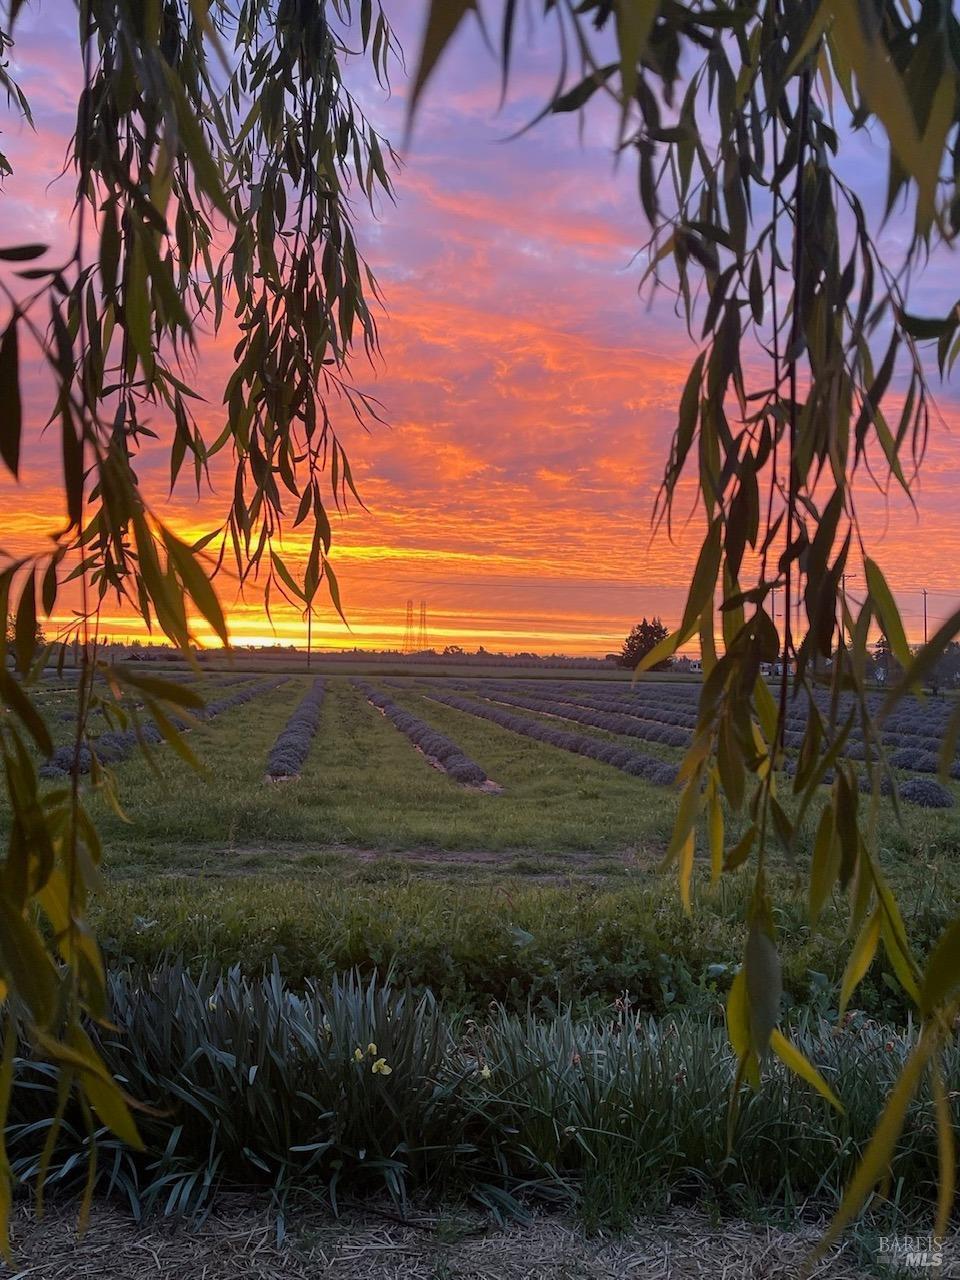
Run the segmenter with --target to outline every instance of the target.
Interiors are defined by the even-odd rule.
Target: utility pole
[[[406,611],[405,628],[402,649],[402,653],[407,654],[412,654],[415,650],[415,639],[413,613],[413,599],[408,599],[406,603]]]
[[[928,641],[928,626],[927,603],[927,599],[928,593],[926,587],[922,588],[923,604],[924,645],[926,645]]]

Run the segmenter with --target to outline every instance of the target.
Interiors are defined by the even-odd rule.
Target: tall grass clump
[[[915,1038],[860,1018],[839,1028],[805,1015],[791,1031],[796,1042],[825,1075],[845,1106],[839,1114],[800,1081],[771,1064],[761,1092],[744,1096],[732,1151],[727,1151],[726,1124],[733,1064],[720,1023],[683,1013],[666,1020],[639,1016],[625,1003],[604,1018],[518,1016],[496,1007],[483,1023],[448,1014],[436,1000],[353,975],[291,991],[276,972],[255,981],[233,972],[193,977],[180,965],[165,965],[144,979],[114,974],[110,986],[115,1031],[95,1033],[106,1063],[135,1098],[158,1107],[137,1117],[146,1150],[136,1153],[102,1128],[89,1137],[79,1115],[67,1111],[47,1179],[68,1189],[85,1178],[87,1146],[97,1143],[100,1191],[126,1195],[137,1215],[154,1208],[170,1213],[204,1211],[220,1186],[258,1184],[280,1198],[299,1190],[322,1195],[335,1207],[345,1198],[386,1191],[401,1207],[410,1195],[467,1195],[499,1214],[520,1213],[530,1196],[565,1202],[596,1222],[622,1223],[651,1200],[704,1196],[735,1209],[757,1200],[791,1206],[809,1199],[832,1208],[866,1145],[888,1092]],[[936,1141],[931,1099],[922,1091],[912,1106],[890,1178],[897,1214],[919,1220],[937,1197]],[[14,1171],[26,1181],[35,1175],[54,1109],[55,1074],[41,1062],[18,1061],[8,1126],[8,1148]],[[954,1048],[945,1067],[955,1111],[960,1083],[960,1051]]]

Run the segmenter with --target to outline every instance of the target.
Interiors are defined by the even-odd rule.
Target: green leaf
[[[953,613],[937,630],[927,643],[920,647],[905,667],[902,677],[889,692],[880,711],[878,719],[882,720],[892,711],[897,702],[912,690],[925,682],[941,660],[948,645],[960,632],[960,610]],[[954,755],[952,746],[949,755]]]
[[[14,643],[17,669],[24,674],[28,674],[34,658],[36,648],[37,626],[35,587],[35,571],[31,571],[24,585],[16,615]]]
[[[680,854],[694,828],[702,808],[703,798],[701,787],[701,774],[698,769],[689,780],[681,793],[670,841],[666,852],[660,866],[661,871],[667,869]]]
[[[34,260],[47,252],[49,246],[36,243],[0,248],[0,260],[5,261],[20,262]]]
[[[817,1247],[816,1255],[820,1256],[836,1239],[844,1227],[859,1211],[873,1189],[887,1174],[898,1139],[902,1132],[908,1106],[916,1092],[922,1075],[936,1044],[933,1035],[928,1031],[923,1035],[906,1062],[896,1084],[888,1097],[884,1110],[858,1167],[845,1193],[839,1209],[823,1239]]]
[[[918,340],[938,339],[947,334],[951,334],[956,330],[958,323],[957,306],[944,318],[924,317],[901,312],[899,316],[900,323],[908,334]]]
[[[349,625],[343,610],[338,580],[334,572],[331,564],[329,560],[325,560],[323,567],[324,576],[326,578],[330,595],[339,616],[349,630]]]
[[[19,378],[18,332],[18,317],[15,312],[0,340],[0,457],[14,477],[18,477],[22,429],[22,407]]]
[[[758,828],[752,822],[735,846],[727,853],[724,863],[723,871],[732,871],[745,862],[751,851],[758,834]]]
[[[624,132],[630,104],[634,97],[637,85],[638,66],[646,50],[648,39],[660,7],[660,0],[617,0],[615,13],[617,37],[620,53],[621,91],[622,95],[621,116],[621,138]]]
[[[439,59],[467,14],[476,9],[475,0],[432,0],[427,18],[416,72],[414,76],[408,111],[408,126],[416,110],[423,90]]]
[[[881,930],[880,909],[877,905],[862,927],[849,957],[842,979],[838,1013],[842,1017],[846,1010],[849,1000],[870,967],[876,952]]]
[[[884,631],[896,659],[905,671],[911,664],[911,656],[900,614],[886,580],[879,567],[870,557],[864,557],[864,564],[869,592]]]
[[[120,1139],[135,1150],[143,1150],[144,1147],[123,1092],[114,1080],[110,1077],[86,1034],[80,1027],[72,1028],[69,1039],[71,1046],[86,1065],[86,1069],[79,1072],[81,1089],[102,1122]]]
[[[762,1061],[767,1051],[772,1031],[779,1020],[782,989],[781,966],[775,943],[761,920],[755,918],[751,923],[745,949],[744,970],[749,1006],[749,1016],[752,1047]]]
[[[742,968],[734,977],[728,994],[725,1011],[728,1037],[734,1053],[741,1065],[742,1073],[753,1088],[759,1087],[760,1080],[758,1058],[752,1047],[746,981],[745,974]]]
[[[944,929],[927,960],[920,993],[920,1011],[927,1015],[946,1004],[960,992],[960,918],[956,918]]]
[[[273,566],[282,581],[293,594],[301,600],[306,601],[305,595],[301,587],[297,584],[284,563],[275,551],[271,551],[271,558]]]
[[[164,60],[162,66],[167,85],[176,103],[176,124],[181,145],[188,163],[192,169],[197,186],[206,194],[213,204],[229,221],[233,222],[233,213],[224,190],[223,176],[211,153],[202,129],[193,108],[186,95],[181,76]]]
[[[691,829],[680,848],[678,855],[678,865],[679,889],[682,907],[687,916],[692,915],[691,888],[695,849],[695,832]]]
[[[931,1082],[935,1108],[938,1140],[938,1173],[939,1177],[937,1218],[934,1229],[935,1235],[946,1237],[955,1203],[957,1159],[953,1112],[950,1099],[945,1086],[940,1061],[935,1056],[931,1065]]]
[[[717,883],[723,870],[724,854],[724,816],[716,781],[712,779],[708,792],[708,830],[711,866],[711,883]]]
[[[22,722],[28,731],[42,754],[48,757],[53,751],[53,745],[48,729],[39,712],[17,681],[13,679],[5,669],[0,669],[0,695],[6,704]]]
[[[56,988],[56,973],[39,933],[11,903],[7,895],[0,895],[0,962],[4,979],[25,1001],[35,1022],[41,1026],[48,1023],[54,1012]]]
[[[178,539],[169,529],[163,528],[162,535],[166,548],[187,591],[196,606],[221,640],[225,647],[229,647],[229,638],[225,617],[211,582],[189,547]]]
[[[136,670],[130,665],[124,664],[112,669],[111,674],[121,682],[161,700],[188,708],[197,709],[205,706],[205,699],[197,690],[169,680],[144,674]]]
[[[176,727],[159,706],[151,700],[147,700],[145,704],[148,708],[158,728],[166,741],[180,758],[192,769],[198,773],[204,773],[204,767]]]
[[[616,69],[616,64],[611,64],[606,67],[595,69],[568,91],[555,97],[551,104],[550,111],[556,114],[573,112],[581,109],[597,91],[611,76]]]
[[[840,864],[840,854],[832,806],[827,803],[821,814],[816,835],[811,863],[809,883],[809,914],[812,927],[816,925],[823,908],[836,882]]]
[[[909,174],[917,184],[917,225],[920,230],[927,228],[934,217],[937,189],[947,136],[953,121],[956,96],[956,82],[952,67],[940,71],[922,134],[907,82],[900,72],[887,42],[874,33],[871,21],[858,4],[834,4],[833,40],[856,74],[860,91],[868,107],[882,123],[889,141],[892,155],[904,173]]]
[[[717,582],[720,567],[722,523],[718,516],[712,521],[702,545],[691,583],[681,629],[691,635],[700,615],[713,597]]]

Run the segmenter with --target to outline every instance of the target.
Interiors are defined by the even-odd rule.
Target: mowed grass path
[[[179,852],[300,845],[308,851],[344,847],[381,850],[468,850],[606,853],[659,851],[668,836],[672,806],[669,793],[610,767],[531,740],[408,692],[397,699],[459,744],[504,790],[490,795],[461,787],[435,768],[343,678],[329,679],[319,730],[299,780],[278,784],[266,782],[263,771],[269,747],[309,683],[294,676],[283,687],[190,732],[189,743],[209,771],[199,777],[165,747],[157,751],[158,778],[135,756],[115,767],[129,824],[104,809],[100,816],[112,862],[169,862]]]

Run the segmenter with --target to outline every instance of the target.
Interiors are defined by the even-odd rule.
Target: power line
[[[408,598],[406,605],[406,615],[404,636],[402,646],[402,653],[407,654],[413,653],[415,648],[414,635],[413,610],[413,602],[412,598]]]

